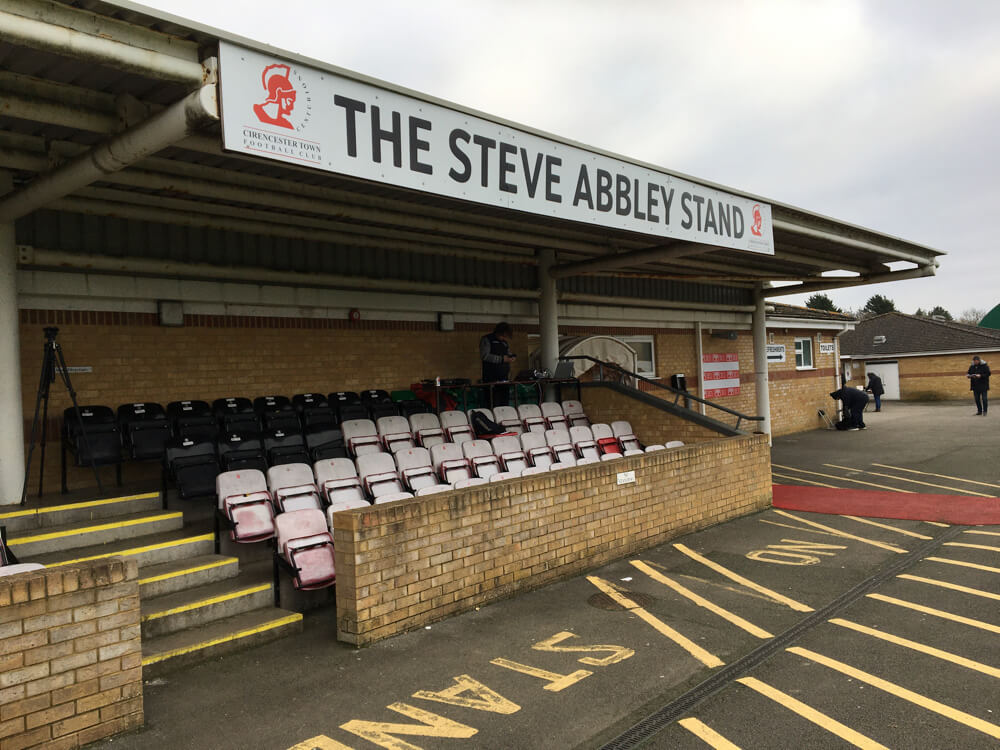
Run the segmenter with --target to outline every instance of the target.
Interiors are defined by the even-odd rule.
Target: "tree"
[[[929,313],[922,308],[918,308],[914,314],[915,316],[920,317],[929,317]]]
[[[929,317],[933,318],[938,317],[942,318],[946,321],[952,321],[953,319],[952,315],[944,308],[939,305],[933,308],[929,313]]]
[[[868,299],[861,311],[864,314],[871,316],[879,315],[896,311],[895,303],[890,299],[880,294],[876,294]]]
[[[842,309],[834,305],[833,301],[826,295],[822,293],[815,293],[806,300],[806,306],[810,308],[829,312],[842,313]]]
[[[986,315],[987,311],[985,309],[977,308],[969,308],[960,314],[956,321],[958,322],[973,325],[978,325]]]

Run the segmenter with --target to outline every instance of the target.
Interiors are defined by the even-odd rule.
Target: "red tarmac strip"
[[[774,484],[773,489],[773,506],[780,509],[828,514],[941,522],[958,525],[989,525],[1000,524],[1000,498],[989,498],[954,495],[886,492]]]

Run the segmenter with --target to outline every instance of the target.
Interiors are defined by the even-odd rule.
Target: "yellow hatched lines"
[[[945,542],[943,546],[947,546],[968,548],[999,552],[1000,552],[1000,547],[967,543],[955,542]]]
[[[688,730],[715,750],[742,750],[737,746],[699,720],[692,717],[679,720],[678,724]]]
[[[980,535],[996,536],[1000,537],[1000,532],[993,532],[982,530],[966,530],[962,533]]]
[[[933,537],[917,533],[909,530],[901,529],[891,525],[878,522],[869,519],[848,515],[844,515],[841,517],[865,524],[892,531],[899,534],[913,537],[925,540],[931,540]]]
[[[924,561],[929,561],[977,569],[1000,574],[1000,568],[947,558],[932,556],[924,558]]]
[[[873,463],[870,465],[882,468],[891,469],[895,471],[901,471],[920,475],[929,476],[972,484],[979,486],[983,486],[1000,489],[1000,485],[977,481],[953,476],[920,471],[907,468],[877,463]]]
[[[901,554],[905,554],[907,550],[894,545],[869,539],[841,531],[835,528],[791,514],[785,511],[777,509],[772,509],[775,513],[794,520],[823,530],[833,535],[850,539]]]
[[[772,463],[772,467],[774,467],[788,471],[792,471],[842,481],[844,481],[891,491],[909,494],[914,494],[909,490],[905,490],[894,487],[833,475],[787,466]]]
[[[810,485],[819,486],[827,488],[837,488],[833,485],[822,483],[817,481],[791,475],[783,474],[776,472],[772,470],[772,477],[780,477],[778,478],[793,480],[797,482],[803,482]]]
[[[896,577],[898,578],[914,581],[949,589],[985,598],[1000,600],[1000,594],[997,594],[937,579],[933,579],[909,574],[901,574]]]
[[[885,478],[889,478],[914,484],[952,491],[982,497],[992,497],[992,495],[971,490],[936,484],[894,475],[838,465],[830,464],[822,464],[826,467],[867,474]]]
[[[916,603],[876,593],[870,593],[865,596],[876,600],[917,611],[944,619],[978,628],[986,631],[1000,634],[1000,626],[937,609]]]

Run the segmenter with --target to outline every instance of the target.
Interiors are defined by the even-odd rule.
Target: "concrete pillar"
[[[703,399],[705,398],[705,387],[704,380],[702,376],[703,358],[703,325],[701,320],[695,321],[695,349],[696,371],[695,375],[698,380],[698,396]],[[706,405],[703,403],[699,403],[700,413],[706,415]]]
[[[539,304],[540,358],[541,367],[554,375],[557,363],[559,349],[558,332],[558,321],[556,280],[550,275],[549,270],[556,262],[555,251],[551,249],[540,249],[538,253],[539,269],[538,274],[540,291]]]
[[[0,223],[0,506],[20,503],[24,472],[24,441],[21,384],[21,371],[19,341],[19,320],[17,296],[17,252],[13,222]],[[0,172],[0,195],[7,193],[12,188],[10,176]]]
[[[755,286],[755,307],[752,317],[752,323],[756,401],[756,414],[764,417],[763,422],[758,423],[758,429],[768,435],[770,445],[771,427],[767,351],[766,315],[765,310],[766,300],[763,293],[763,284],[759,283]]]

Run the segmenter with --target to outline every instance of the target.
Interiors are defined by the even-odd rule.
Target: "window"
[[[618,338],[626,343],[636,351],[636,364],[637,374],[645,377],[652,378],[656,377],[654,336],[619,336]]]
[[[808,369],[813,367],[812,339],[808,338],[795,338],[795,360],[797,369]]]

